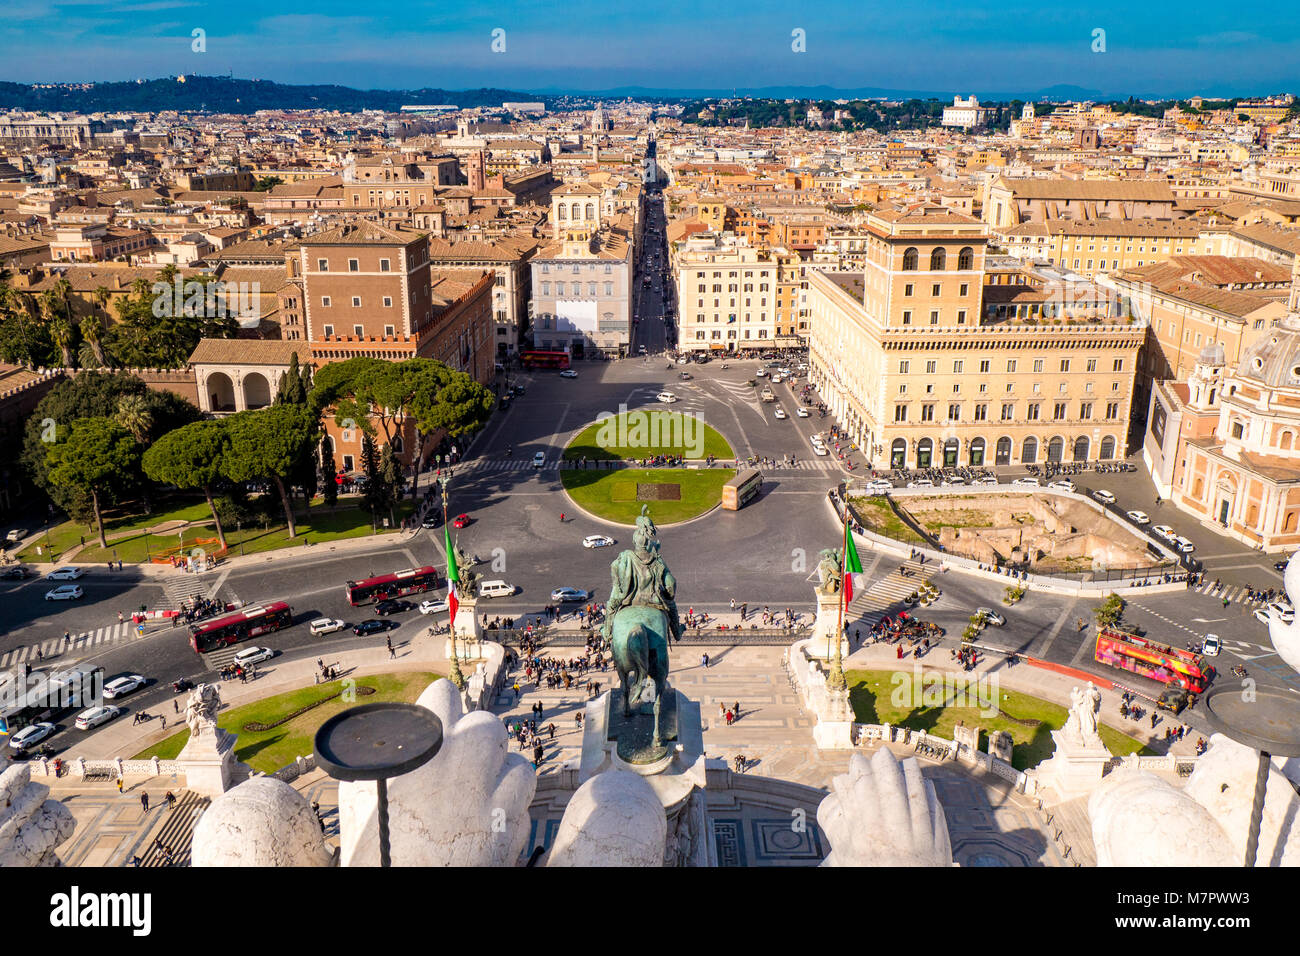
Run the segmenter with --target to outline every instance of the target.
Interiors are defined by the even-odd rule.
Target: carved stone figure
[[[819,579],[818,591],[826,595],[834,595],[839,593],[842,581],[842,568],[839,553],[833,549],[823,549],[819,554],[819,562],[817,568]]]
[[[1071,740],[1082,746],[1102,746],[1098,730],[1098,716],[1101,704],[1101,694],[1094,684],[1089,682],[1087,689],[1073,687],[1071,693],[1071,706],[1065,729]]]
[[[10,765],[0,776],[0,868],[51,866],[62,865],[55,853],[56,848],[72,836],[77,823],[70,810],[57,800],[48,799],[50,791],[47,785],[31,782],[31,768],[24,763]]]
[[[186,722],[193,736],[199,736],[215,728],[220,704],[219,688],[215,685],[209,684],[200,684],[191,692],[186,705]]]

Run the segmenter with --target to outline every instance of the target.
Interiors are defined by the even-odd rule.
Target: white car
[[[1167,539],[1172,540],[1175,535],[1174,529],[1172,527],[1165,525],[1155,525],[1150,529],[1153,533]]]
[[[950,487],[963,486],[966,484],[965,479],[959,476],[953,476],[955,477],[944,478],[941,482],[941,487]]]
[[[663,391],[658,393],[656,397],[659,402],[664,403],[673,403],[679,400],[672,391]]]
[[[85,569],[77,566],[68,566],[51,571],[47,576],[47,580],[76,580],[85,574]]]
[[[583,538],[582,546],[589,549],[615,545],[615,539],[605,535],[596,534]]]
[[[45,593],[45,598],[47,601],[62,600],[72,600],[79,599],[84,596],[84,591],[79,585],[62,585]]]
[[[800,406],[796,410],[796,415],[801,418],[810,418],[810,411],[806,407]]]
[[[1221,650],[1221,642],[1219,637],[1215,634],[1211,634],[1206,635],[1202,645],[1201,653],[1206,656],[1218,656]]]
[[[934,482],[929,479],[920,479],[906,483],[908,488],[930,488],[934,487]]]
[[[988,623],[995,626],[1004,626],[1007,618],[988,607],[980,607],[976,609],[976,614],[983,618]]]
[[[339,619],[327,618],[322,618],[311,621],[309,625],[309,631],[312,636],[319,636],[343,630],[347,626],[345,622]]]
[[[1193,552],[1196,546],[1189,540],[1184,537],[1175,535],[1171,538],[1171,542],[1176,550],[1184,554]]]
[[[812,446],[814,453],[819,456],[827,456],[829,453],[828,449],[823,445],[814,443]]]
[[[234,656],[233,663],[245,667],[272,659],[275,655],[275,651],[269,648],[258,646],[252,646],[240,651]]]
[[[784,380],[784,376],[778,373],[771,376],[771,380],[773,384],[781,384]]]
[[[690,363],[690,359],[684,357],[677,360],[677,365],[686,365]]]
[[[1267,608],[1283,619],[1284,622],[1289,623],[1294,619],[1294,608],[1288,604],[1278,601],[1268,603]]]
[[[1126,511],[1126,516],[1136,524],[1141,525],[1146,525],[1150,523],[1149,517],[1146,513],[1139,510]]]
[[[449,611],[449,601],[445,599],[426,600],[421,602],[419,606],[419,612],[425,615]]]
[[[117,717],[123,712],[121,708],[111,705],[101,705],[84,711],[77,715],[74,725],[77,730],[89,730]]]
[[[146,682],[144,676],[136,674],[116,678],[104,685],[103,692],[105,699],[117,699],[143,687]]]
[[[532,461],[532,467],[536,469],[544,468],[546,458],[544,452],[539,451],[534,454]]]
[[[778,407],[774,411],[774,417],[779,420],[783,420],[787,418],[787,413],[783,409]]]
[[[891,492],[893,488],[892,482],[877,479],[872,481],[867,484],[866,489],[869,494],[876,495],[882,495]]]
[[[1076,492],[1076,485],[1071,481],[1064,479],[1051,482],[1048,486],[1050,488],[1072,492]]]
[[[756,370],[754,374],[756,378],[761,378],[766,377],[768,373],[767,373],[765,369],[760,368]]]
[[[1116,500],[1115,496],[1107,490],[1101,489],[1092,492],[1092,496],[1096,500],[1106,504],[1114,504]]]
[[[989,475],[977,478],[972,482],[973,485],[978,486],[995,486],[999,484],[998,480],[996,476]]]
[[[16,751],[22,751],[45,739],[56,731],[56,726],[48,722],[39,722],[30,725],[19,731],[10,738],[9,747]]]
[[[1024,487],[1038,487],[1042,484],[1039,479],[1035,477],[1023,477],[1012,480],[1011,486]]]
[[[480,586],[479,596],[490,598],[512,596],[515,592],[515,587],[502,580],[483,581]]]
[[[570,379],[578,378],[578,374],[575,370],[567,369],[560,372],[560,377]]]

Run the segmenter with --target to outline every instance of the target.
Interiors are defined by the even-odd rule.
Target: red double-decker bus
[[[520,351],[520,364],[525,368],[549,369],[564,370],[570,368],[570,357],[568,353],[563,351],[541,350]]]
[[[1198,694],[1205,692],[1216,671],[1198,655],[1127,632],[1111,628],[1103,628],[1096,639],[1095,658],[1098,662],[1123,669]]]
[[[345,589],[349,602],[354,606],[431,590],[437,587],[439,582],[437,569],[430,565],[418,568],[406,569],[357,581],[348,581]]]
[[[233,613],[200,623],[191,625],[191,645],[196,652],[203,653],[286,627],[293,623],[292,610],[284,601],[266,604],[245,607]]]

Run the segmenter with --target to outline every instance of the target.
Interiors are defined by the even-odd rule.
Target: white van
[[[484,581],[480,586],[479,596],[487,598],[510,596],[515,593],[515,587],[501,580]]]

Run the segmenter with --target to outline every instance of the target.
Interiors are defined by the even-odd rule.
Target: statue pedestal
[[[214,725],[197,734],[193,734],[177,758],[180,771],[186,776],[186,789],[211,798],[217,797],[230,788],[236,765],[233,753],[237,736]]]
[[[454,627],[454,632],[461,641],[469,640],[474,643],[481,642],[483,631],[477,613],[477,597],[466,597],[459,600]]]
[[[617,688],[588,703],[584,718],[583,743],[578,782],[582,784],[597,774],[614,768],[639,774],[651,785],[662,805],[668,822],[664,861],[665,866],[712,866],[712,848],[708,841],[704,793],[706,782],[704,748],[699,704],[669,686],[661,703],[661,749],[657,751],[643,738],[652,732],[653,718],[645,714],[634,714],[630,719],[622,716],[622,689]],[[619,755],[620,738],[624,743],[624,756]]]
[[[1039,786],[1049,786],[1063,799],[1069,799],[1091,792],[1101,781],[1107,767],[1113,759],[1112,754],[1098,741],[1092,745],[1083,745],[1063,731],[1050,731],[1056,748],[1052,757],[1038,767],[1036,776]]]
[[[828,689],[825,710],[817,715],[818,720],[813,730],[814,741],[819,749],[852,749],[854,717],[847,687],[839,690]]]
[[[839,593],[828,595],[815,588],[817,603],[817,614],[812,635],[806,646],[806,651],[809,656],[821,659],[828,659],[834,655],[834,637],[840,625],[840,605],[841,597]],[[840,644],[842,656],[847,657],[850,652],[848,640],[841,636]]]

